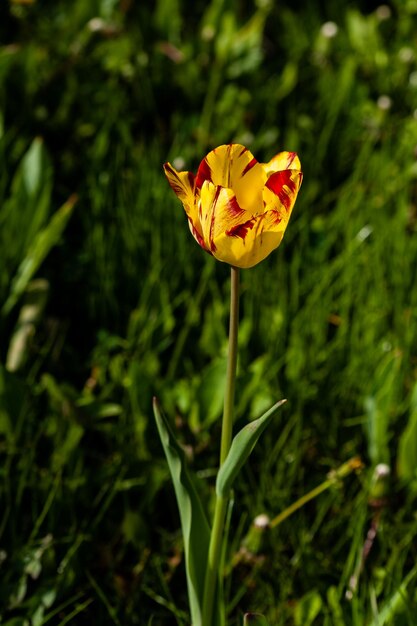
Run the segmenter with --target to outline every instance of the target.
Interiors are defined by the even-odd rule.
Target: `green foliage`
[[[31,279],[37,271],[53,246],[58,242],[65,228],[74,206],[76,198],[72,197],[54,214],[46,227],[38,232],[29,246],[26,254],[19,265],[10,287],[10,293],[0,313],[7,316],[27,287]]]
[[[375,10],[364,2],[280,3],[267,0],[159,0],[155,3],[103,0],[63,2],[3,0],[0,15],[0,310],[0,621],[9,626],[21,624],[188,624],[183,555],[177,511],[150,406],[155,394],[172,417],[209,502],[217,460],[228,309],[228,269],[202,253],[190,236],[183,211],[165,182],[160,165],[168,159],[195,170],[205,151],[224,142],[241,141],[262,161],[283,149],[299,151],[305,177],[282,247],[258,267],[243,273],[236,420],[236,431],[270,407],[276,397],[288,397],[287,409],[272,421],[234,484],[237,498],[230,519],[231,548],[225,559],[230,626],[241,624],[245,611],[261,611],[272,626],[289,626],[316,593],[322,604],[312,624],[415,624],[414,571],[416,556],[415,486],[417,299],[417,215],[416,211],[417,59],[413,45],[417,26],[415,0],[397,0]],[[334,486],[265,536],[265,553],[248,555],[243,544],[251,520],[264,511],[272,518],[322,481],[327,472],[358,453],[370,470]],[[378,515],[377,533],[351,601],[344,597],[376,513],[368,499],[374,465],[390,463],[392,472]]]
[[[320,594],[313,590],[302,597],[298,603],[294,612],[295,624],[297,626],[311,626],[318,615],[320,614],[322,606],[322,600]]]
[[[261,435],[271,421],[280,406],[287,401],[281,400],[272,407],[263,415],[256,420],[243,427],[233,438],[229,452],[218,473],[216,483],[216,492],[221,497],[228,497],[233,484]]]
[[[415,578],[417,574],[417,569],[415,566],[405,578],[401,585],[389,599],[375,618],[371,623],[371,626],[384,626],[388,624],[407,623],[411,624],[411,615],[410,601],[408,597],[408,586]]]
[[[244,617],[243,624],[245,626],[268,626],[268,624],[265,618],[260,614],[251,613],[247,613]]]
[[[153,405],[154,413],[163,447],[168,463],[176,495],[181,522],[182,532],[184,543],[185,561],[191,617],[193,624],[201,624],[204,586],[210,536],[210,531],[206,516],[194,481],[185,464],[185,456],[172,431],[167,420],[163,415],[155,398]]]
[[[413,483],[415,489],[417,477],[417,385],[415,385],[411,395],[410,406],[410,413],[408,422],[406,427],[401,435],[398,446],[397,469],[399,477],[409,483]]]

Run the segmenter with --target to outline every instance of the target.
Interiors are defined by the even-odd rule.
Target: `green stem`
[[[239,269],[231,266],[231,289],[229,335],[228,357],[221,439],[220,466],[224,463],[230,448],[232,436],[234,400],[237,358],[239,303]],[[217,586],[220,580],[220,558],[228,499],[216,495],[214,519],[211,533],[203,602],[203,626],[212,626],[213,612]]]
[[[232,437],[235,385],[237,361],[238,328],[239,308],[239,269],[231,266],[231,288],[230,309],[229,336],[228,357],[226,379],[226,384],[222,425],[220,460],[220,465],[224,463],[230,448]]]

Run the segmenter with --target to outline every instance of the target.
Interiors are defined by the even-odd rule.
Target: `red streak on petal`
[[[213,253],[214,252],[216,251],[216,247],[214,243],[214,233],[215,215],[216,207],[217,203],[222,187],[218,186],[216,189],[215,195],[213,201],[212,214],[211,218],[209,238],[210,245],[210,249]]]
[[[246,166],[243,171],[241,175],[242,177],[249,171],[257,164],[257,161],[254,157]]]
[[[243,155],[248,149],[247,148],[243,146],[241,152],[239,153],[239,157]],[[230,145],[232,145],[231,143]]]
[[[202,248],[210,254],[211,254],[210,250],[208,250],[204,242],[203,238],[196,229],[191,219],[189,218],[188,217],[191,232],[198,243]]]
[[[282,171],[276,172],[270,176],[265,186],[278,196],[281,202],[287,210],[291,207],[292,200],[291,196],[296,192],[296,184],[291,178],[291,174],[292,170],[286,170]]]
[[[231,218],[235,218],[243,214],[244,210],[240,207],[237,201],[236,196],[233,196],[228,202],[226,206],[226,208]]]
[[[289,152],[288,154],[288,158],[287,167],[289,168],[290,166],[293,162],[297,155],[297,153],[293,152]]]
[[[248,231],[252,229],[256,221],[253,217],[252,219],[242,224],[237,225],[230,229],[231,230],[226,231],[226,235],[234,237],[239,237],[244,240],[248,232]]]
[[[171,167],[169,163],[164,164],[165,173],[169,172],[170,175],[176,179],[172,180],[167,174],[167,178],[170,185],[173,190],[176,194],[177,195],[183,194],[184,192],[184,188],[175,170]]]
[[[195,177],[193,173],[192,172],[188,172],[188,178],[190,186],[194,191],[195,180]]]
[[[281,214],[277,211],[271,211],[275,214],[274,216],[274,220],[275,224],[279,224],[281,222],[283,218]]]
[[[195,180],[195,184],[198,189],[202,189],[201,188],[203,184],[207,179],[208,181],[212,181],[212,175],[210,167],[206,159],[206,158],[202,160],[198,169],[197,175]]]
[[[169,163],[165,163],[164,166],[165,173],[167,177],[169,183],[171,187],[178,195],[179,191],[183,193],[188,191],[178,175],[178,174],[174,169]],[[187,172],[188,181],[192,191],[194,190],[195,178],[194,174],[191,172]],[[175,181],[171,181],[168,175],[168,173],[175,178]]]

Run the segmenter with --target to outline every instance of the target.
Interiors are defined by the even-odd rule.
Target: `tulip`
[[[247,148],[239,144],[229,144],[216,147],[201,162],[196,175],[191,172],[179,172],[169,163],[164,164],[164,170],[170,185],[183,204],[188,220],[191,233],[202,248],[217,259],[234,267],[249,268],[259,263],[281,244],[302,180],[300,161],[295,152],[280,152],[266,164],[259,163]]]

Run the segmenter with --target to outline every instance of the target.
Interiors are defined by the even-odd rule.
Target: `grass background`
[[[240,624],[244,610],[262,611],[274,626],[415,625],[417,612],[416,578],[417,356],[417,195],[417,2],[396,0],[386,5],[361,1],[284,2],[238,0],[133,2],[128,0],[2,1],[0,8],[0,623],[7,626],[188,624],[178,511],[151,412],[151,398],[156,393],[175,424],[209,499],[218,454],[227,336],[229,269],[202,252],[190,236],[183,211],[160,169],[166,159],[193,171],[210,148],[232,140],[246,144],[262,162],[284,149],[299,152],[305,178],[283,245],[262,264],[243,273],[237,397],[237,424],[256,416],[282,396],[289,401],[255,451],[237,486],[231,520],[230,625]],[[258,554],[246,560],[237,557],[253,518],[261,512],[273,517],[326,478],[327,473],[357,454],[366,466],[317,498],[266,535]],[[345,595],[372,525],[378,530],[351,601]],[[375,505],[372,478],[376,464],[388,463],[392,474],[383,486],[386,498]]]

